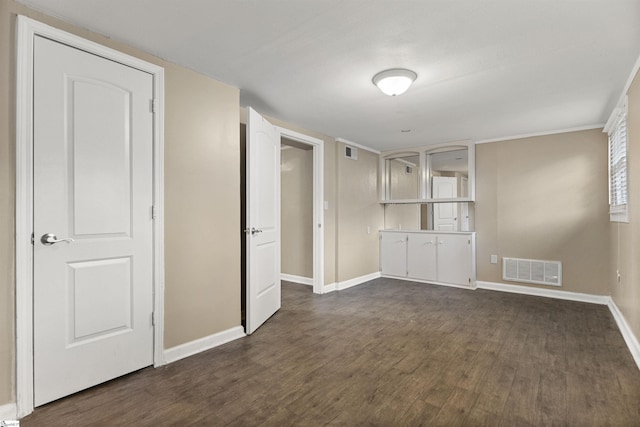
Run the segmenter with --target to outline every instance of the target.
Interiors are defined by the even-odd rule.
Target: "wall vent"
[[[562,265],[560,261],[549,261],[512,258],[503,257],[503,280],[528,283],[556,286],[562,286]]]
[[[346,146],[345,147],[345,157],[350,159],[357,160],[358,156],[358,149],[354,147]]]

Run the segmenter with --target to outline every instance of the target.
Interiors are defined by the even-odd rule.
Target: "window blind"
[[[626,206],[628,201],[627,170],[627,116],[625,111],[620,112],[613,128],[609,135],[609,152],[610,198],[610,205],[613,211],[618,207]]]

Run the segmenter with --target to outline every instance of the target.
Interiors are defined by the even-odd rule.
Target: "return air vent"
[[[555,286],[562,286],[562,265],[560,261],[549,261],[511,258],[503,257],[503,280]]]
[[[354,147],[346,146],[345,147],[345,157],[350,159],[357,160],[358,156],[358,149]]]

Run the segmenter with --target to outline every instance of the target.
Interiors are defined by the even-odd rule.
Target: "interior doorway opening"
[[[308,278],[302,275],[295,277],[287,276],[287,272],[283,270],[286,275],[280,279],[292,281],[298,280],[298,284],[302,280],[313,287],[313,293],[322,294],[324,289],[324,141],[289,129],[277,126],[281,141],[284,146],[307,152],[311,157],[311,198],[312,202],[311,221],[311,274]],[[244,232],[247,228],[247,194],[246,190],[247,180],[246,162],[247,158],[247,127],[245,123],[240,123],[240,147],[241,159],[240,163],[241,209],[241,228],[240,232],[241,244],[241,312],[242,326],[247,329],[246,321],[247,299],[247,245]],[[287,223],[283,222],[281,228],[287,227]]]
[[[307,144],[303,144],[283,137],[281,143],[281,279],[290,282],[313,286],[313,147]]]

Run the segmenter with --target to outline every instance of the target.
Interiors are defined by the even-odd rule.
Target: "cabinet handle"
[[[443,244],[446,242],[443,241],[439,241],[439,244]]]
[[[427,242],[422,245],[429,245],[434,243],[433,240],[431,240]]]

